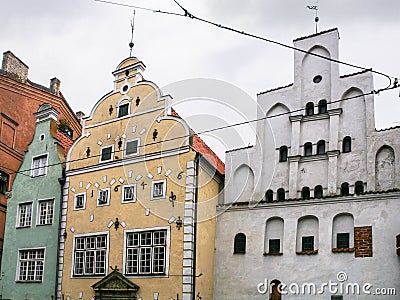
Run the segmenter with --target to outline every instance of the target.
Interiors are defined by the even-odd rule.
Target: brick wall
[[[355,257],[365,258],[363,257],[372,257],[373,255],[373,251],[372,230],[372,226],[364,226],[362,227],[355,227],[354,230],[354,237]]]

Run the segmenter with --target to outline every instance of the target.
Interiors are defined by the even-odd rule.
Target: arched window
[[[351,137],[347,136],[343,139],[342,152],[345,153],[351,152]]]
[[[265,200],[268,202],[273,202],[273,191],[269,189],[269,190],[266,191],[265,196]]]
[[[310,102],[309,101],[306,105],[306,107],[305,112],[306,116],[310,116],[314,114],[314,103]]]
[[[282,253],[282,249],[284,232],[284,221],[282,218],[278,217],[272,217],[267,220],[266,225],[265,231],[264,252],[266,254],[277,254]]]
[[[284,201],[285,199],[285,190],[283,188],[279,188],[277,191],[277,195],[278,201]]]
[[[341,188],[341,196],[348,196],[349,194],[349,185],[346,181],[345,183],[342,183]]]
[[[364,185],[362,181],[357,181],[355,184],[355,191],[354,189],[355,194],[360,194],[364,192]]]
[[[318,199],[323,197],[323,189],[321,185],[317,185],[316,187],[315,185],[314,192],[314,198],[318,198]]]
[[[302,199],[310,199],[310,188],[308,187],[303,187],[302,189],[301,196],[302,194]]]
[[[298,220],[297,227],[296,250],[296,254],[307,254],[306,251],[309,254],[316,254],[319,246],[319,222],[316,216],[304,216]],[[308,252],[312,251],[312,253]]]
[[[312,143],[310,142],[308,142],[304,144],[304,156],[311,156],[312,154]]]
[[[345,248],[349,249],[354,247],[354,219],[352,214],[346,213],[342,213],[337,215],[333,218],[332,237],[332,246],[334,253],[336,249],[341,249]]]
[[[243,233],[237,233],[234,239],[234,254],[244,254],[246,251],[246,235]]]
[[[287,146],[281,146],[279,149],[279,160],[280,162],[284,162],[287,161],[288,154],[288,150]]]
[[[317,147],[317,154],[325,154],[325,142],[324,140],[320,140],[319,142],[318,140]]]
[[[318,112],[319,114],[326,113],[327,113],[327,101],[325,100],[320,100],[318,104]]]

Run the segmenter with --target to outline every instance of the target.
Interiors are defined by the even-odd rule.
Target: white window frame
[[[170,254],[170,226],[163,227],[158,227],[146,228],[130,230],[124,230],[124,243],[123,264],[123,268],[122,272],[126,277],[143,278],[152,278],[167,277],[169,276]],[[159,231],[162,230],[166,230],[165,245],[165,273],[142,274],[141,273],[135,274],[127,274],[126,270],[127,258],[127,235],[131,233],[138,233]],[[151,262],[151,269],[153,268],[153,264]]]
[[[112,161],[114,158],[114,144],[110,144],[112,145],[106,145],[108,146],[101,147],[100,151],[99,162],[102,163],[100,162],[105,162]],[[103,149],[108,148],[111,147],[111,158],[107,160],[102,160],[102,153]]]
[[[121,198],[121,203],[132,203],[136,202],[137,198],[137,185],[135,184],[131,184],[127,185],[123,185],[122,189]],[[133,193],[133,199],[129,200],[125,200],[125,189],[127,188],[131,188],[132,186],[134,190]]]
[[[109,263],[108,265],[109,257],[109,247],[110,243],[109,238],[109,231],[105,231],[101,232],[97,232],[81,234],[75,234],[73,237],[72,253],[71,274],[71,278],[101,278],[108,275],[108,269]],[[106,237],[106,242],[107,244],[105,250],[106,250],[105,257],[105,273],[103,274],[96,274],[84,275],[86,274],[80,275],[81,274],[75,275],[74,273],[75,265],[75,261],[76,239],[79,238],[83,238],[95,236],[96,237],[101,235],[105,235]],[[85,260],[83,268],[85,269]]]
[[[86,192],[82,192],[84,193],[78,193],[74,195],[74,210],[85,210],[86,208]],[[78,208],[77,205],[77,197],[79,196],[83,196],[83,207]]]
[[[97,195],[97,200],[96,198],[97,204],[98,207],[105,206],[109,206],[110,204],[110,188],[106,188],[102,189],[99,189]],[[99,204],[99,199],[101,191],[107,191],[107,201],[108,202],[104,203]]]
[[[123,102],[119,104],[118,103],[117,109],[117,113],[116,117],[119,118],[123,118],[130,115],[131,103],[130,101],[125,101]],[[119,117],[119,113],[120,109],[121,106],[125,106],[123,105],[128,105],[128,111],[127,115],[126,115]]]
[[[17,228],[28,228],[32,227],[33,209],[33,201],[26,201],[28,202],[24,202],[18,203],[17,210],[16,227]],[[20,209],[21,205],[27,205],[29,204],[31,208],[30,223],[30,225],[26,226],[28,225],[21,226],[20,223],[21,212]]]
[[[151,190],[151,200],[165,199],[166,197],[166,187],[167,183],[166,179],[164,179],[160,180],[152,181]],[[161,196],[154,196],[154,189],[156,184],[158,184],[159,183],[163,183],[163,191]]]
[[[31,178],[42,177],[40,176],[45,176],[47,175],[48,161],[49,157],[49,153],[42,153],[44,154],[37,155],[32,157],[31,170]],[[43,167],[35,168],[34,165],[35,158],[36,159],[38,159],[45,156],[46,158],[45,166]],[[44,168],[44,174],[37,174],[36,176],[35,172],[39,172],[42,168]]]
[[[37,204],[36,221],[36,225],[39,226],[43,226],[50,225],[54,224],[55,212],[55,203],[54,199],[40,199]],[[41,214],[40,208],[41,203],[45,203],[43,202],[52,202],[52,218],[51,223],[47,223],[48,219],[47,213],[46,215],[44,224],[40,224],[40,220]],[[47,208],[48,210],[48,207]]]
[[[128,157],[132,156],[137,155],[140,153],[140,138],[136,138],[134,139],[126,140],[124,146],[124,157]],[[133,142],[136,141],[138,142],[137,149],[138,150],[134,153],[128,154],[126,153],[127,147],[127,145],[129,142]]]
[[[45,272],[45,268],[46,248],[44,247],[41,247],[37,248],[19,248],[18,251],[17,263],[16,276],[15,281],[19,283],[34,283],[43,282],[44,280]],[[41,261],[43,262],[42,273],[42,278],[39,280],[20,280],[21,268],[21,252],[24,251],[37,251],[39,250],[43,250],[43,259],[34,259],[33,261],[38,262],[36,261]],[[34,275],[36,278],[36,270],[37,264],[35,264],[35,271]],[[27,261],[31,261],[28,258]]]

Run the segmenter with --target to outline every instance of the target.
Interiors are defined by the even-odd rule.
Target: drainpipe
[[[66,179],[65,169],[62,169],[62,173],[61,178],[57,178],[60,185],[60,189],[61,193],[60,195],[59,210],[59,222],[57,232],[57,254],[56,269],[56,273],[55,292],[54,299],[59,299],[57,295],[58,291],[59,271],[59,267],[60,261],[59,263],[60,253],[61,232],[62,214],[63,194],[63,190]]]
[[[197,262],[196,264],[197,258],[197,212],[198,206],[197,208],[198,202],[198,187],[199,163],[200,157],[201,155],[197,152],[196,151],[195,164],[195,185],[194,204],[194,208],[193,229],[194,233],[193,256],[193,265],[192,282],[193,280],[192,289],[192,300],[196,299],[195,298],[196,293],[196,268]]]

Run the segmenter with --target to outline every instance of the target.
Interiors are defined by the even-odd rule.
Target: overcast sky
[[[10,50],[29,66],[29,79],[47,87],[51,78],[56,77],[60,79],[62,92],[74,110],[88,114],[95,103],[114,86],[111,73],[121,61],[129,55],[130,23],[134,9],[86,0],[71,0],[67,1],[53,0],[2,0],[1,9],[0,52]],[[257,93],[293,82],[293,51],[271,44],[222,30],[194,20],[140,10],[136,10],[133,54],[145,63],[147,68],[144,74],[145,78],[154,82],[161,88],[173,85],[177,82],[195,78],[208,78],[221,80],[246,92],[254,105]],[[399,58],[400,0],[320,0],[318,4],[320,18],[319,29],[323,30],[338,27],[340,35],[339,59],[344,61],[376,70],[400,78],[400,62]],[[296,0],[199,0],[195,1],[179,0],[194,15],[290,45],[295,38],[315,33],[314,12],[307,9],[305,5],[315,5],[316,1]],[[399,89],[375,97],[377,128],[400,125],[400,106]],[[198,101],[182,107],[179,111],[182,116],[195,118],[196,112],[201,110],[202,122],[192,123],[197,131],[236,121],[233,117],[221,121],[221,114],[215,115],[215,108]],[[172,0],[120,0],[124,3],[169,11],[181,12]],[[376,89],[387,86],[386,79],[374,75]],[[246,146],[250,141],[244,140],[234,144],[226,144],[228,148]],[[341,74],[352,73],[357,69],[341,68]],[[252,116],[252,112],[246,112],[243,118]],[[246,109],[256,107],[249,104]],[[209,115],[206,107],[210,107]]]

